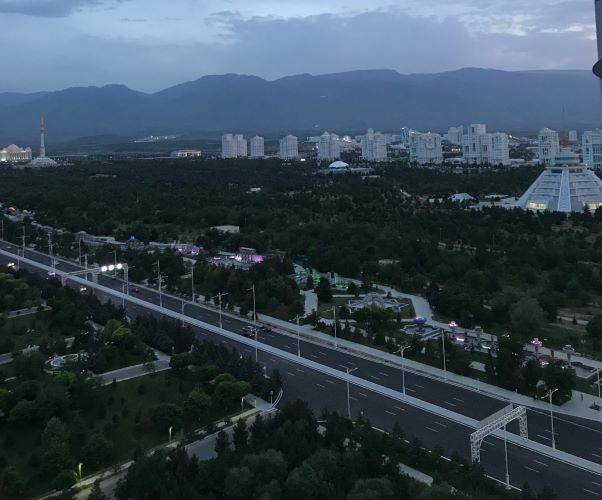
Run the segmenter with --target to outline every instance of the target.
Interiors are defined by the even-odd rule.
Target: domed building
[[[29,161],[32,159],[32,152],[31,148],[22,148],[14,144],[12,144],[0,150],[0,163],[17,163]]]
[[[348,169],[350,168],[349,164],[339,160],[334,162],[329,165],[329,169],[334,170]]]
[[[580,163],[579,156],[568,149],[563,149],[555,157],[553,164],[547,167],[544,171],[516,203],[515,207],[537,211],[582,212],[586,206],[592,212],[602,206],[602,180],[591,170],[586,166]]]

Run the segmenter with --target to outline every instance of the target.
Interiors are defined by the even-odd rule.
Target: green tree
[[[175,373],[181,374],[187,371],[189,366],[192,364],[192,354],[188,352],[181,352],[183,353],[172,354],[170,361],[170,366]]]
[[[593,338],[600,339],[602,338],[602,315],[596,315],[589,321],[586,327],[586,330],[589,336]]]
[[[42,434],[42,445],[47,448],[52,447],[61,446],[69,442],[70,434],[66,425],[57,417],[53,417],[48,422]]]
[[[255,485],[255,480],[252,473],[248,468],[243,466],[244,467],[234,467],[229,470],[224,482],[224,490],[225,498],[236,500],[244,500],[253,497],[253,493]]]
[[[197,388],[190,392],[187,399],[184,404],[184,410],[191,419],[198,421],[205,415],[207,410],[211,405],[211,397]]]
[[[106,439],[104,435],[96,433],[98,434],[92,434],[85,445],[82,452],[84,462],[94,467],[99,467],[106,464],[112,452],[112,443]]]
[[[215,389],[213,396],[216,402],[225,408],[232,408],[233,406],[240,405],[241,399],[251,391],[251,385],[245,381],[241,381],[231,382],[225,381],[220,383],[219,383]]]
[[[233,435],[232,439],[234,445],[237,450],[246,447],[248,439],[248,432],[246,423],[244,419],[240,418],[235,425],[233,431]]]
[[[167,433],[169,427],[179,427],[183,415],[183,411],[181,407],[172,403],[162,403],[150,409],[151,416],[151,420],[158,431]]]
[[[228,435],[225,431],[222,430],[218,432],[215,443],[215,451],[218,455],[222,455],[226,451],[229,449],[230,441]]]
[[[385,500],[394,500],[396,497],[393,485],[389,479],[385,478],[372,478],[370,479],[361,479],[356,482],[346,498],[349,500],[370,500],[374,499]]]
[[[315,289],[318,299],[319,303],[328,303],[332,301],[332,294],[330,282],[328,278],[322,277],[319,282]]]
[[[25,480],[19,475],[17,468],[13,466],[8,466],[2,473],[0,477],[0,490],[2,498],[15,499],[21,499],[25,490],[26,484]]]
[[[542,327],[545,323],[545,315],[537,299],[531,298],[524,298],[515,303],[510,306],[510,319],[512,331],[522,336],[523,339],[534,337],[538,335]]]

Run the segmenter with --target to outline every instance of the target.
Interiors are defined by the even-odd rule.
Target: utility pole
[[[556,449],[555,437],[554,426],[553,409],[552,398],[553,394],[557,392],[558,388],[553,390],[549,390],[545,397],[549,397],[550,413],[551,426],[552,442],[552,449]]]
[[[192,298],[192,302],[195,303],[195,298],[194,279],[194,264],[192,268],[191,282]]]
[[[78,265],[82,266],[81,265],[82,254],[81,243],[81,239],[79,239],[78,242],[78,250],[79,252]]]
[[[162,305],[162,288],[161,277],[160,266],[160,262],[158,259],[157,263],[158,271],[158,285],[159,299],[159,303],[160,307],[164,307]]]
[[[447,379],[446,360],[445,342],[446,338],[445,330],[442,327],[442,348],[443,360],[444,378]]]
[[[22,240],[22,246],[23,258],[25,258],[25,240],[26,238],[25,227],[23,224],[22,231],[23,229]]]
[[[404,395],[406,395],[405,380],[405,372],[404,351],[411,346],[408,345],[403,345],[405,346],[400,346],[400,349],[396,352],[400,352],[401,356],[402,364],[402,391]]]
[[[350,373],[358,369],[356,368],[351,369],[347,367],[346,369],[347,375],[346,381],[347,395],[347,401],[348,419],[351,420],[350,397],[350,385],[349,383]]]
[[[333,311],[334,331],[334,345],[335,349],[338,348],[337,335],[337,330],[336,311],[336,305],[335,305],[332,310]]]

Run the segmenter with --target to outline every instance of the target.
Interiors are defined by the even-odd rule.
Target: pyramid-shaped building
[[[547,167],[544,171],[516,203],[516,207],[537,211],[582,212],[586,206],[592,212],[602,206],[602,180],[591,170],[579,162],[579,156],[569,150],[563,149],[556,157],[554,164]]]

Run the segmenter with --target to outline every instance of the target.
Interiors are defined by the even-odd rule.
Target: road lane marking
[[[317,386],[323,389],[327,388],[325,386],[318,383],[316,383]]]
[[[431,431],[435,433],[438,433],[439,431],[430,427],[425,427],[426,429]]]
[[[350,396],[350,399],[355,401],[359,401],[359,399],[352,396]]]
[[[318,351],[318,355],[319,354],[322,356],[327,356],[327,354],[322,351]]]
[[[386,373],[382,372],[377,372],[381,375],[386,377],[390,376]]]
[[[545,467],[549,467],[549,465],[538,460],[534,459],[532,460],[533,462]]]
[[[335,382],[331,380],[327,379],[325,379],[326,382],[333,385],[335,384]]]
[[[379,379],[380,381],[380,378],[373,375],[370,375],[370,379],[371,378],[378,381]]]
[[[317,359],[318,359],[318,356],[314,354],[310,354],[310,357]]]
[[[295,377],[296,375],[292,373],[289,371],[286,372],[286,373],[291,376]]]
[[[597,458],[602,459],[602,456],[595,453],[592,453],[593,456]]]
[[[396,415],[395,413],[388,410],[384,410],[385,412],[386,413],[393,416],[397,416]]]
[[[270,359],[269,357],[270,361],[274,362],[275,364],[276,360],[275,359],[270,357]]]
[[[546,440],[551,440],[551,438],[546,436],[544,436],[540,434],[536,434],[536,436]]]
[[[419,389],[424,389],[425,387],[419,384],[414,383],[413,385],[416,387],[421,388]]]
[[[443,428],[447,428],[448,426],[442,423],[435,421],[434,420],[434,424],[439,426]]]
[[[364,397],[368,398],[369,396],[367,394],[360,392],[358,392],[358,394]]]
[[[596,496],[600,496],[600,493],[595,492],[591,490],[584,488],[583,487],[583,491],[587,492],[588,493]]]
[[[416,392],[415,390],[410,388],[406,387],[406,391],[414,393]]]
[[[301,369],[297,368],[296,367],[296,371],[300,373],[305,373],[305,371]]]
[[[459,398],[456,397],[452,398],[452,399],[460,403],[464,403],[465,401]]]
[[[457,405],[453,403],[446,401],[444,401],[444,404],[454,407],[458,406]]]
[[[495,446],[495,444],[488,441],[485,441],[485,439],[482,443],[489,446]]]
[[[347,366],[342,364],[338,364],[338,366],[343,368],[345,369],[349,368]]]
[[[592,481],[592,485],[593,484],[597,486],[602,487],[602,484],[598,483],[594,481]]]
[[[527,466],[524,466],[524,468],[533,472],[540,473],[540,471]]]
[[[397,406],[394,407],[394,408],[400,411],[405,411],[405,409],[401,407]]]

